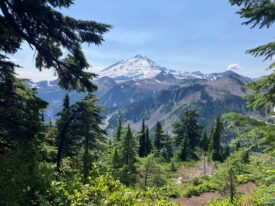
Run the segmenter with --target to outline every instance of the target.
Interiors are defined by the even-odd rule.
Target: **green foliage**
[[[155,157],[155,155],[154,154],[150,154],[145,158],[141,159],[141,164],[139,168],[139,184],[142,188],[153,187],[160,187],[165,185],[167,177],[165,173],[166,173],[165,168],[160,163],[159,159]]]
[[[218,117],[214,124],[213,123],[210,135],[209,150],[209,154],[212,160],[215,161],[220,161],[220,162],[224,160],[223,147],[222,149],[221,140],[221,136],[224,128],[222,123],[220,117]]]
[[[39,163],[38,160],[39,157],[36,151],[32,148],[25,150],[19,148],[13,151],[8,152],[5,158],[1,159],[0,164],[0,205],[7,206],[11,205],[15,206],[26,205],[37,205],[39,202],[39,196],[43,196],[46,192],[49,187],[51,179],[53,179],[53,171],[49,169],[47,165]]]
[[[192,159],[197,160],[198,158],[196,154],[195,153],[195,149],[198,145],[199,147],[200,139],[201,127],[202,126],[198,125],[198,120],[199,114],[198,114],[196,109],[187,109],[181,119],[180,123],[176,123],[174,126],[174,132],[176,135],[176,145],[180,145],[178,149],[178,156],[180,160],[184,161]]]
[[[168,197],[166,189],[157,188],[153,188],[143,191],[143,190],[131,188],[124,185],[115,180],[109,175],[105,174],[106,175],[99,175],[96,177],[89,177],[87,184],[83,185],[80,179],[76,177],[72,182],[67,183],[54,181],[51,186],[51,190],[49,196],[53,201],[44,201],[49,205],[73,205],[77,206],[86,205],[130,205],[128,206],[137,205],[172,205]]]
[[[196,109],[187,109],[181,119],[180,123],[175,124],[174,128],[174,132],[176,135],[176,144],[180,144],[181,143],[183,139],[187,138],[189,142],[192,151],[197,146],[198,146],[201,134],[200,131],[201,127],[198,125],[198,121],[199,115]]]
[[[146,136],[146,130],[145,121],[143,118],[142,123],[142,125],[141,130],[139,136],[139,155],[140,157],[144,157],[148,155],[148,153],[146,143],[147,143]]]
[[[92,94],[88,94],[84,99],[72,105],[68,108],[64,107],[63,111],[61,113],[61,119],[57,122],[58,128],[58,140],[57,163],[57,169],[60,170],[63,156],[69,152],[71,156],[75,156],[83,151],[82,156],[83,170],[84,176],[87,176],[90,163],[96,158],[90,153],[96,151],[100,153],[104,150],[104,146],[106,143],[104,135],[107,133],[101,127],[103,122],[103,118],[101,115],[102,109],[96,105],[97,98]],[[64,102],[64,106],[68,106],[68,97],[65,97]]]
[[[232,5],[236,5],[242,8],[237,12],[242,18],[249,19],[242,24],[248,25],[252,23],[252,28],[259,26],[259,28],[267,27],[268,28],[273,24],[275,20],[275,16],[274,12],[275,8],[275,2],[270,0],[258,0],[254,1],[246,0],[229,0]],[[274,105],[275,97],[275,88],[274,84],[275,80],[275,71],[273,70],[272,74],[265,76],[254,82],[247,84],[247,88],[255,92],[255,94],[247,95],[246,98],[248,99],[250,107],[255,108],[264,107],[269,111],[273,109]],[[249,53],[256,57],[259,56],[263,56],[265,60],[272,59],[275,54],[275,42],[271,42],[260,46],[254,49],[248,50],[247,53]],[[268,67],[271,69],[275,67],[275,63],[273,63]]]
[[[121,142],[121,147],[120,151],[121,157],[121,167],[120,178],[121,182],[127,185],[131,185],[135,184],[136,180],[137,170],[137,151],[136,143],[131,130],[130,125],[128,125],[127,132],[125,136],[123,138]]]
[[[35,96],[36,92],[35,89],[31,89],[26,86],[23,81],[15,78],[13,74],[9,77],[13,80],[7,79],[0,79],[1,84],[0,99],[1,99],[0,106],[0,148],[0,157],[7,151],[12,150],[20,146],[25,147],[26,149],[30,147],[33,142],[38,136],[43,127],[41,120],[41,112],[47,107],[47,103]]]
[[[122,121],[120,117],[119,119],[116,133],[116,140],[118,143],[121,139],[122,131]]]
[[[110,29],[109,25],[98,23],[94,21],[87,21],[79,20],[63,15],[60,11],[61,8],[68,8],[73,4],[73,0],[22,1],[12,1],[4,0],[0,2],[1,15],[0,18],[0,51],[6,54],[14,54],[19,50],[23,41],[26,41],[30,46],[36,50],[36,55],[35,60],[36,66],[40,71],[43,68],[54,68],[59,78],[59,85],[66,89],[76,89],[79,91],[93,91],[97,88],[90,80],[96,75],[85,71],[89,66],[81,48],[81,44],[84,43],[100,45],[103,40],[102,35]],[[14,64],[4,59],[6,57],[1,54],[0,68],[9,65]]]
[[[156,150],[157,155],[161,154],[160,153],[160,151],[163,145],[164,139],[164,134],[163,134],[164,132],[162,128],[162,126],[160,122],[157,122],[155,131],[154,146],[154,147]]]
[[[164,132],[162,126],[160,122],[157,122],[155,132],[154,144],[155,154],[157,157],[161,157],[164,161],[170,161],[173,155],[172,142],[169,136],[170,135],[164,134]]]
[[[238,144],[239,146],[248,150],[257,151],[261,151],[265,150],[267,152],[272,152],[275,146],[273,141],[275,137],[275,126],[246,116],[234,113],[229,113],[222,116],[225,124],[225,133],[231,133],[234,131],[232,135],[236,137],[231,141],[231,144],[236,145]]]

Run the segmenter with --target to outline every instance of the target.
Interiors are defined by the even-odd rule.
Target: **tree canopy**
[[[9,73],[13,73],[15,64],[8,59],[6,55],[16,53],[20,48],[23,42],[27,42],[32,49],[35,49],[35,65],[39,70],[52,68],[57,73],[59,80],[59,85],[66,89],[75,89],[79,91],[93,91],[97,88],[90,80],[97,75],[84,70],[89,69],[89,65],[82,51],[81,44],[84,43],[100,45],[103,40],[103,34],[108,31],[111,27],[110,25],[89,21],[76,19],[63,15],[59,10],[63,8],[68,8],[73,4],[73,0],[42,0],[37,1],[33,0],[26,1],[18,0],[20,1],[2,0],[0,3],[1,14],[0,15],[0,72],[0,76]]]
[[[272,0],[229,0],[232,5],[238,5],[241,9],[237,13],[243,18],[248,19],[242,24],[247,25],[252,25],[251,28],[259,27],[260,28],[270,28],[275,20],[275,2]],[[274,108],[275,96],[275,71],[273,68],[275,67],[275,61],[269,67],[269,69],[273,69],[270,75],[265,76],[254,82],[247,84],[247,88],[255,92],[255,94],[247,95],[246,99],[247,98],[249,102],[249,106],[254,108],[261,107],[266,109],[269,111]],[[256,57],[262,57],[266,60],[271,60],[275,55],[275,42],[273,41],[263,45],[259,46],[253,49],[247,51],[247,53],[251,54]]]

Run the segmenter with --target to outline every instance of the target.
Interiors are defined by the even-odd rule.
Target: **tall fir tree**
[[[76,136],[79,141],[78,146],[79,144],[79,150],[83,149],[84,153],[82,158],[83,168],[83,173],[84,181],[86,183],[89,172],[92,168],[92,163],[96,160],[97,156],[94,154],[97,152],[99,157],[103,151],[106,144],[106,137],[105,139],[106,131],[102,127],[104,119],[101,114],[103,110],[102,108],[97,106],[97,99],[95,95],[90,93],[82,100],[76,103],[76,108],[78,109],[78,113],[76,117],[73,122],[72,128],[76,131]],[[92,154],[93,151],[94,157]]]
[[[198,123],[199,114],[198,113],[196,109],[188,109],[184,114],[181,119],[180,123],[175,124],[174,128],[174,132],[176,135],[176,144],[180,144],[182,139],[185,138],[185,137],[189,139],[189,143],[192,150],[194,150],[196,146],[198,146],[200,140],[201,132],[201,127]]]
[[[166,161],[170,161],[173,156],[173,152],[172,143],[170,136],[167,134],[164,135],[164,140],[163,145],[161,151],[161,157]]]
[[[112,155],[112,163],[111,161],[112,167],[112,173],[114,178],[117,179],[118,177],[119,172],[118,171],[121,165],[120,158],[117,147],[115,147]]]
[[[164,131],[163,131],[161,123],[158,121],[156,125],[155,134],[154,143],[154,147],[156,151],[156,155],[159,156],[160,154],[160,152],[163,146],[164,138]]]
[[[195,152],[195,148],[200,145],[199,144],[201,135],[201,127],[198,123],[199,114],[198,113],[196,109],[188,109],[181,118],[180,122],[174,125],[174,132],[176,135],[176,146],[179,147],[180,154],[181,158],[180,157],[181,160],[194,159],[198,159]]]
[[[147,141],[146,143],[146,130],[145,121],[143,118],[142,122],[141,131],[140,130],[138,137],[139,135],[139,156],[141,157],[145,157],[148,153],[146,145]]]
[[[209,150],[209,154],[212,160],[215,161],[223,161],[223,149],[221,143],[221,137],[223,130],[223,124],[222,124],[220,116],[216,119],[216,120],[214,124],[212,125],[210,137]]]
[[[121,182],[127,185],[131,185],[135,184],[136,180],[137,170],[137,159],[136,142],[134,138],[131,130],[130,125],[128,125],[126,134],[125,135],[122,140],[121,145],[121,151],[120,149],[121,155],[121,161],[122,165],[121,172],[120,178],[121,176]]]
[[[122,130],[122,122],[121,117],[119,117],[117,129],[116,134],[116,142],[119,142],[121,140]]]
[[[147,127],[146,125],[145,138],[146,136],[145,142],[146,140],[146,156],[150,154],[152,150],[152,145],[150,136],[149,131],[148,125]]]
[[[62,160],[64,156],[69,156],[72,151],[71,147],[73,139],[72,141],[71,129],[70,124],[71,124],[73,120],[75,115],[70,108],[70,101],[69,96],[70,95],[66,94],[63,100],[63,107],[62,111],[57,114],[57,115],[61,118],[56,121],[57,127],[57,155],[56,160],[57,166],[57,170],[60,171]]]

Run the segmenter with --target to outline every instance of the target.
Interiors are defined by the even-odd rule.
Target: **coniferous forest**
[[[104,43],[104,35],[112,29],[111,25],[90,20],[80,20],[62,14],[60,8],[69,8],[79,1],[67,0],[0,0],[0,205],[7,206],[32,205],[55,206],[122,205],[209,205],[213,206],[242,205],[270,206],[275,204],[275,125],[238,113],[220,113],[209,125],[203,125],[199,119],[203,118],[196,106],[187,108],[181,113],[179,118],[168,130],[164,122],[158,121],[151,129],[147,123],[148,117],[144,116],[138,130],[133,129],[131,122],[124,120],[123,116],[118,116],[115,130],[107,130],[104,126],[104,108],[100,105],[96,94],[97,86],[93,81],[97,75],[88,71],[90,66],[82,49],[82,44],[100,45]],[[62,109],[56,114],[58,119],[51,121],[45,120],[44,112],[49,104],[37,96],[37,90],[28,86],[25,79],[20,79],[14,71],[21,65],[9,58],[20,50],[23,43],[28,44],[35,52],[33,61],[38,71],[50,69],[57,74],[59,86],[68,92],[75,91],[82,93],[84,98],[76,102],[71,100],[68,93],[63,98]],[[269,66],[270,74],[245,85],[251,92],[244,97],[248,109],[261,112],[274,117],[275,95],[275,83],[274,62]],[[244,20],[244,26],[270,29],[275,20],[275,2],[270,0],[229,0],[231,5],[239,8],[237,14]],[[275,41],[247,51],[250,55],[267,60],[275,56]]]

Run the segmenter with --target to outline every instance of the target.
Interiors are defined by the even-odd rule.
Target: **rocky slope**
[[[204,74],[200,72],[180,72],[162,67],[146,57],[138,55],[129,59],[120,61],[113,65],[99,72],[99,77],[94,81],[98,86],[98,90],[96,93],[99,99],[99,104],[105,108],[106,124],[107,128],[111,130],[115,128],[120,115],[125,123],[131,123],[135,129],[139,128],[142,118],[146,119],[148,125],[151,129],[157,121],[165,122],[167,126],[171,125],[183,113],[186,108],[195,107],[202,113],[201,124],[208,124],[213,118],[222,113],[229,112],[248,113],[242,96],[247,93],[244,86],[247,82],[252,81],[250,78],[239,75],[232,71],[228,71],[221,73]],[[29,86],[37,88],[38,96],[49,102],[49,106],[45,114],[47,120],[56,118],[55,114],[61,109],[62,101],[66,91],[60,89],[57,85],[57,81],[43,81],[35,83],[28,80]],[[74,92],[70,92],[71,99],[72,103],[80,99],[85,95]]]

